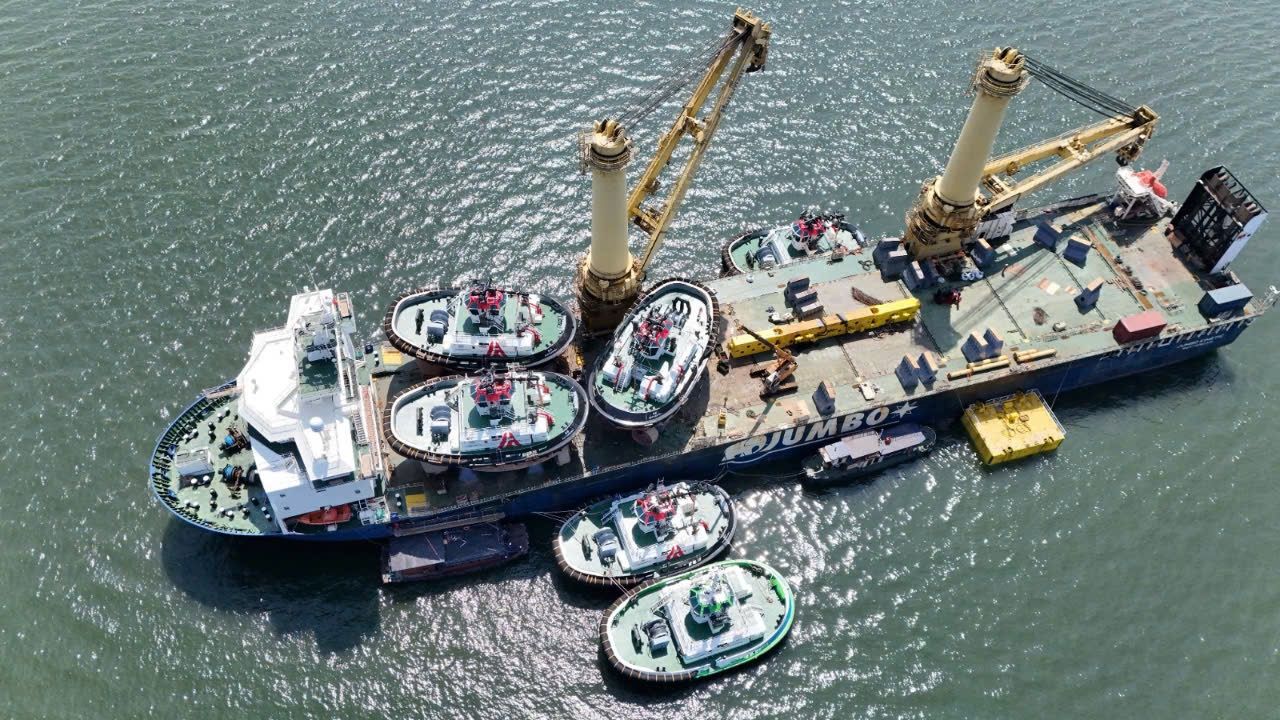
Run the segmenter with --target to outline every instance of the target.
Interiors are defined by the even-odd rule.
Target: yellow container
[[[962,417],[962,422],[983,462],[988,465],[994,465],[1056,449],[1065,438],[1065,431],[1039,393],[1033,390],[975,404],[967,407]]]
[[[760,335],[780,347],[819,341],[826,338],[871,330],[890,324],[912,321],[920,310],[920,301],[912,296],[904,299],[858,309],[847,313],[828,315],[822,318],[788,323],[761,331]],[[726,343],[726,349],[731,358],[739,358],[765,352],[769,349],[748,333],[732,336]]]
[[[381,362],[384,367],[394,368],[404,364],[404,356],[399,350],[385,346],[381,348]]]

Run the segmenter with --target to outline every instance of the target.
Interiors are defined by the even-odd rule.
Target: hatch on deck
[[[962,415],[962,422],[983,462],[989,466],[1057,449],[1065,438],[1065,431],[1039,393],[1034,390],[970,405]]]

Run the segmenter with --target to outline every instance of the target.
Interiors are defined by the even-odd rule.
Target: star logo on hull
[[[908,401],[903,403],[892,411],[892,414],[898,417],[898,419],[902,419],[913,411],[917,406],[914,402]]]

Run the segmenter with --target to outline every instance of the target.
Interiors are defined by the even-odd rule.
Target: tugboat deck
[[[1110,217],[1104,197],[1082,199],[1023,214],[982,280],[942,284],[964,291],[959,309],[933,302],[934,288],[919,293],[919,323],[888,325],[871,332],[842,335],[788,348],[798,356],[794,393],[761,399],[761,380],[751,372],[769,367],[775,359],[768,352],[734,360],[724,375],[711,367],[689,401],[665,426],[655,443],[645,448],[593,415],[574,443],[574,459],[562,467],[543,466],[536,471],[468,476],[449,472],[429,478],[394,455],[388,459],[397,469],[391,485],[424,501],[408,509],[409,516],[427,516],[619,466],[691,451],[821,419],[812,395],[825,380],[834,390],[834,404],[840,414],[885,407],[895,421],[911,411],[917,398],[942,391],[968,389],[981,395],[983,385],[1014,375],[1120,349],[1110,330],[1122,318],[1154,308],[1165,316],[1171,332],[1184,332],[1210,326],[1195,306],[1209,285],[1178,256],[1165,230],[1170,220],[1118,223]],[[770,311],[786,312],[783,291],[788,280],[807,276],[827,316],[867,307],[866,300],[888,302],[913,296],[902,282],[882,279],[868,252],[796,262],[770,271],[745,274],[711,281],[728,329],[739,323],[758,331],[770,329]],[[947,372],[964,371],[967,363],[962,347],[971,333],[983,334],[989,327],[1003,337],[1008,366],[949,380]],[[939,365],[936,383],[905,389],[894,372],[904,355],[916,356],[933,352]],[[1080,265],[1062,257],[1067,238],[1084,237],[1094,245]],[[391,386],[403,387],[419,369],[411,364],[377,382],[383,403]],[[1073,298],[1096,277],[1104,282],[1096,307],[1081,311]],[[1050,225],[1063,235],[1055,252],[1033,241],[1040,224]],[[1054,351],[1024,362],[1013,359],[1014,351]],[[1244,309],[1245,317],[1257,312],[1252,304]]]

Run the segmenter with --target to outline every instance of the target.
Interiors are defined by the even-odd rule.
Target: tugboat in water
[[[722,273],[727,276],[750,272],[758,269],[767,270],[799,260],[826,255],[848,253],[869,245],[866,237],[857,226],[847,222],[843,214],[818,214],[807,210],[795,221],[786,225],[749,231],[728,241],[722,248]]]
[[[657,683],[681,682],[701,678],[754,661],[778,645],[789,632],[795,616],[795,601],[785,577],[769,566],[746,559],[720,562],[668,578],[657,579],[620,598],[605,612],[600,624],[601,645],[611,665],[628,678]]]
[[[607,351],[602,352],[592,372],[589,385],[591,404],[610,422],[622,428],[651,428],[674,414],[690,396],[705,368],[718,334],[718,305],[713,295],[700,284],[672,278],[661,283],[643,296],[625,317],[615,333]]]
[[[475,281],[466,288],[421,289],[404,294],[391,303],[383,321],[384,334],[395,348],[420,360],[457,370],[469,370],[495,365],[517,364],[527,367],[537,366],[562,354],[572,341],[577,329],[577,318],[564,304],[552,297],[495,286],[487,282]]]
[[[693,568],[715,559],[728,549],[736,529],[735,513],[731,500],[723,489],[712,484],[681,482],[671,486],[658,485],[632,495],[602,500],[579,511],[563,524],[554,540],[554,554],[559,568],[574,580],[599,585],[632,586],[651,578]]]
[[[563,452],[562,461],[568,462],[568,444],[584,427],[589,409],[583,389],[573,380],[560,374],[515,369],[500,373],[490,370],[477,377],[450,376],[432,379],[404,391],[388,404],[383,417],[384,433],[391,447],[402,455],[435,467],[464,467],[479,471],[504,471],[527,467]]]
[[[936,434],[931,427],[906,423],[849,436],[822,447],[804,461],[804,483],[817,486],[828,485],[868,475],[891,466],[928,454],[936,444]]]

